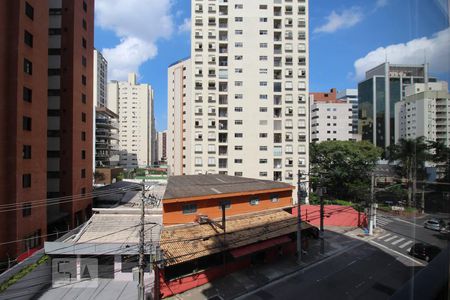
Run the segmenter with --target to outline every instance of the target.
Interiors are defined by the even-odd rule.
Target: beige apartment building
[[[156,160],[156,134],[153,105],[154,107],[153,88],[148,84],[144,83],[138,84],[135,73],[130,73],[128,77],[128,81],[112,81],[108,83],[108,108],[119,115],[119,132],[120,166],[129,169],[149,166]]]
[[[169,102],[169,134],[178,137],[174,140],[169,139],[169,151],[187,151],[186,155],[168,155],[172,174],[183,174],[216,173],[288,182],[295,185],[297,181],[296,173],[300,169],[304,174],[308,174],[309,108],[308,92],[309,63],[308,28],[308,1],[264,1],[222,0],[218,1],[192,0],[191,71],[186,77],[190,85],[190,97],[187,101],[189,109],[178,106],[178,113],[184,112],[182,131],[170,122],[170,118],[177,115]],[[173,65],[169,70],[169,98],[174,83],[170,81]],[[181,138],[180,133],[188,134],[190,138]],[[176,89],[171,93],[180,94]]]

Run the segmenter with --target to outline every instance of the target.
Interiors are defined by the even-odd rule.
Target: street
[[[385,215],[378,215],[378,224],[383,230],[378,236],[327,260],[314,267],[306,269],[291,276],[272,283],[255,291],[250,295],[246,295],[240,299],[298,299],[300,294],[307,299],[387,299],[419,270],[428,264],[423,261],[409,256],[407,250],[416,242],[424,242],[438,246],[442,249],[448,245],[446,235],[423,228],[423,223],[427,218],[417,220],[403,219],[395,216]]]

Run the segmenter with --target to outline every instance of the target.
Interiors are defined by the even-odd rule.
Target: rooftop
[[[177,264],[205,256],[263,241],[285,235],[296,231],[297,225],[297,218],[284,210],[273,210],[226,218],[226,234],[224,242],[223,230],[217,226],[209,223],[205,224],[198,224],[180,225],[165,227],[162,232],[160,244],[163,251],[168,266]],[[305,229],[311,227],[308,223],[303,223],[301,228]]]
[[[169,177],[167,186],[164,195],[163,200],[172,199],[192,197],[200,197],[204,196],[225,194],[254,192],[266,190],[279,189],[291,189],[295,188],[289,184],[281,182],[248,178],[242,177],[217,174],[208,174],[204,175],[191,175],[175,176]]]

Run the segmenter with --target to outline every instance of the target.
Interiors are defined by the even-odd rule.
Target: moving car
[[[437,247],[432,245],[428,245],[423,243],[416,243],[410,248],[409,253],[410,255],[426,261],[428,262],[435,258],[440,252],[440,248]]]
[[[436,219],[428,219],[424,224],[424,228],[427,228],[433,230],[440,231],[446,227],[444,222],[442,220]]]

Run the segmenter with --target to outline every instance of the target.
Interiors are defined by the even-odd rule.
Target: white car
[[[431,230],[440,231],[443,229],[445,229],[445,224],[442,220],[434,219],[429,219],[431,220],[427,220],[424,224],[424,228],[431,229]]]

